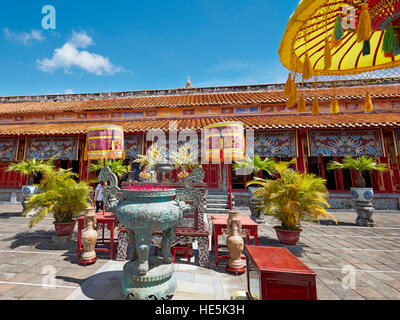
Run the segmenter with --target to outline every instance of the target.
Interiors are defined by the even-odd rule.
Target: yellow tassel
[[[306,111],[306,106],[303,92],[301,92],[300,99],[300,101],[297,107],[297,112],[302,113],[302,112],[306,112],[307,110]]]
[[[298,90],[295,82],[294,81],[293,79],[292,81],[292,92],[291,96],[296,103],[298,99]]]
[[[319,114],[319,103],[316,95],[314,95],[314,98],[312,108],[312,114]]]
[[[325,65],[324,69],[326,70],[330,69],[330,68],[332,64],[332,58],[331,47],[330,42],[328,36],[325,40],[325,44],[324,57]]]
[[[336,94],[334,94],[331,104],[330,111],[331,113],[335,113],[334,114],[339,112],[339,104],[337,99]]]
[[[291,96],[292,92],[292,82],[293,84],[291,75],[289,72],[288,78],[286,82],[284,92],[284,96],[288,98]]]
[[[336,40],[333,32],[332,31],[331,38],[331,49],[335,48],[339,46],[341,42],[341,40]]]
[[[364,104],[364,111],[367,112],[372,112],[373,108],[373,106],[371,98],[369,92],[367,92],[366,97]]]
[[[368,5],[369,4],[366,3],[362,4],[362,11],[360,15],[359,22],[356,30],[357,38],[357,42],[362,42],[370,39],[370,38],[372,34],[371,20],[370,15],[368,11]]]
[[[303,80],[307,80],[311,78],[313,75],[313,71],[309,57],[307,51],[305,54],[305,59],[303,65]]]

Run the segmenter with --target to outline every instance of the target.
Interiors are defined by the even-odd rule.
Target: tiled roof
[[[224,121],[240,121],[244,123],[245,128],[262,129],[299,129],[304,128],[308,129],[321,128],[353,128],[376,127],[400,127],[400,113],[386,112],[388,113],[366,113],[332,114],[321,114],[317,116],[309,115],[251,116],[221,117],[188,119],[177,120],[177,128],[181,130],[184,129],[201,129],[207,125]],[[0,125],[0,136],[29,135],[85,134],[88,127],[98,125],[104,125],[104,122],[88,122],[84,123],[58,123],[14,125]],[[111,122],[114,124],[122,126],[125,132],[138,132],[147,131],[151,129],[160,129],[168,131],[170,122],[169,120],[150,120],[148,121],[137,121]]]
[[[157,108],[208,106],[237,105],[287,103],[282,91],[270,91],[252,92],[247,92],[214,93],[200,94],[163,95],[159,96],[144,96],[121,98],[90,100],[60,101],[32,102],[4,103],[0,103],[0,115],[11,115],[35,113],[81,112],[86,111],[125,110]],[[336,88],[336,93],[339,101],[352,100],[364,100],[367,89],[370,93],[372,99],[400,98],[400,84],[391,85],[351,87]],[[320,101],[331,101],[333,92],[332,88],[326,89],[317,89],[317,95]],[[311,101],[316,90],[304,90],[305,99]]]

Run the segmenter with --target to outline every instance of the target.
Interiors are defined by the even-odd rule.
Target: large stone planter
[[[262,187],[248,187],[248,191],[250,196],[249,204],[249,208],[251,213],[251,219],[255,221],[257,223],[261,224],[265,222],[264,215],[259,212],[255,212],[255,204],[257,201],[257,200],[254,195],[254,191],[255,191],[261,188]]]
[[[373,221],[372,216],[374,212],[374,209],[372,205],[372,201],[374,194],[372,188],[351,188],[351,195],[355,202],[353,206],[357,214],[356,223],[357,225],[371,227],[375,226],[375,222]]]

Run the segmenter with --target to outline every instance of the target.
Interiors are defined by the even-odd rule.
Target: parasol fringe
[[[334,36],[335,40],[339,41],[342,37],[344,33],[341,20],[340,15],[338,15],[335,23],[334,30]]]
[[[362,10],[359,18],[359,22],[356,30],[357,38],[357,42],[359,42],[366,41],[370,39],[372,34],[371,19],[368,9],[368,4],[363,2],[362,6]]]
[[[300,100],[300,101],[297,107],[297,112],[302,113],[302,112],[306,112],[307,110],[306,111],[306,106],[304,97],[304,93],[302,92],[301,91]]]
[[[339,46],[341,42],[341,40],[337,40],[335,39],[335,35],[333,31],[331,34],[331,49],[335,48]]]
[[[335,93],[333,96],[333,98],[331,103],[330,112],[335,114],[339,112],[339,104]]]
[[[368,93],[367,91],[365,100],[364,105],[364,111],[367,112],[372,112],[373,110],[373,106],[371,98],[369,92]]]
[[[292,92],[292,82],[293,84],[291,75],[289,72],[288,78],[286,82],[284,92],[284,96],[288,98],[291,96]]]
[[[328,36],[325,40],[324,56],[325,66],[325,70],[327,70],[331,67],[332,63],[332,57],[331,46]]]
[[[287,107],[292,108],[297,101],[298,99],[298,92],[296,84],[295,84],[293,80],[291,87],[292,85],[292,92],[289,98],[288,99],[287,103]]]
[[[385,54],[385,56],[392,56],[392,54],[396,48],[397,37],[393,28],[393,25],[389,25],[384,34],[382,48]]]
[[[319,114],[319,101],[318,103],[317,95],[314,95],[314,98],[312,108],[312,114]]]
[[[366,42],[365,40],[363,44],[363,48],[362,52],[363,56],[369,55],[370,53],[370,40],[366,40]]]
[[[303,65],[303,73],[302,71],[303,77],[303,81],[306,80],[310,79],[313,75],[313,71],[309,57],[308,52],[306,52],[305,55],[305,59]]]

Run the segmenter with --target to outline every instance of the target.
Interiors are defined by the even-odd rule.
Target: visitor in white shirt
[[[95,190],[95,196],[94,196],[96,207],[96,213],[103,210],[103,186],[101,182],[97,185],[97,186]]]

